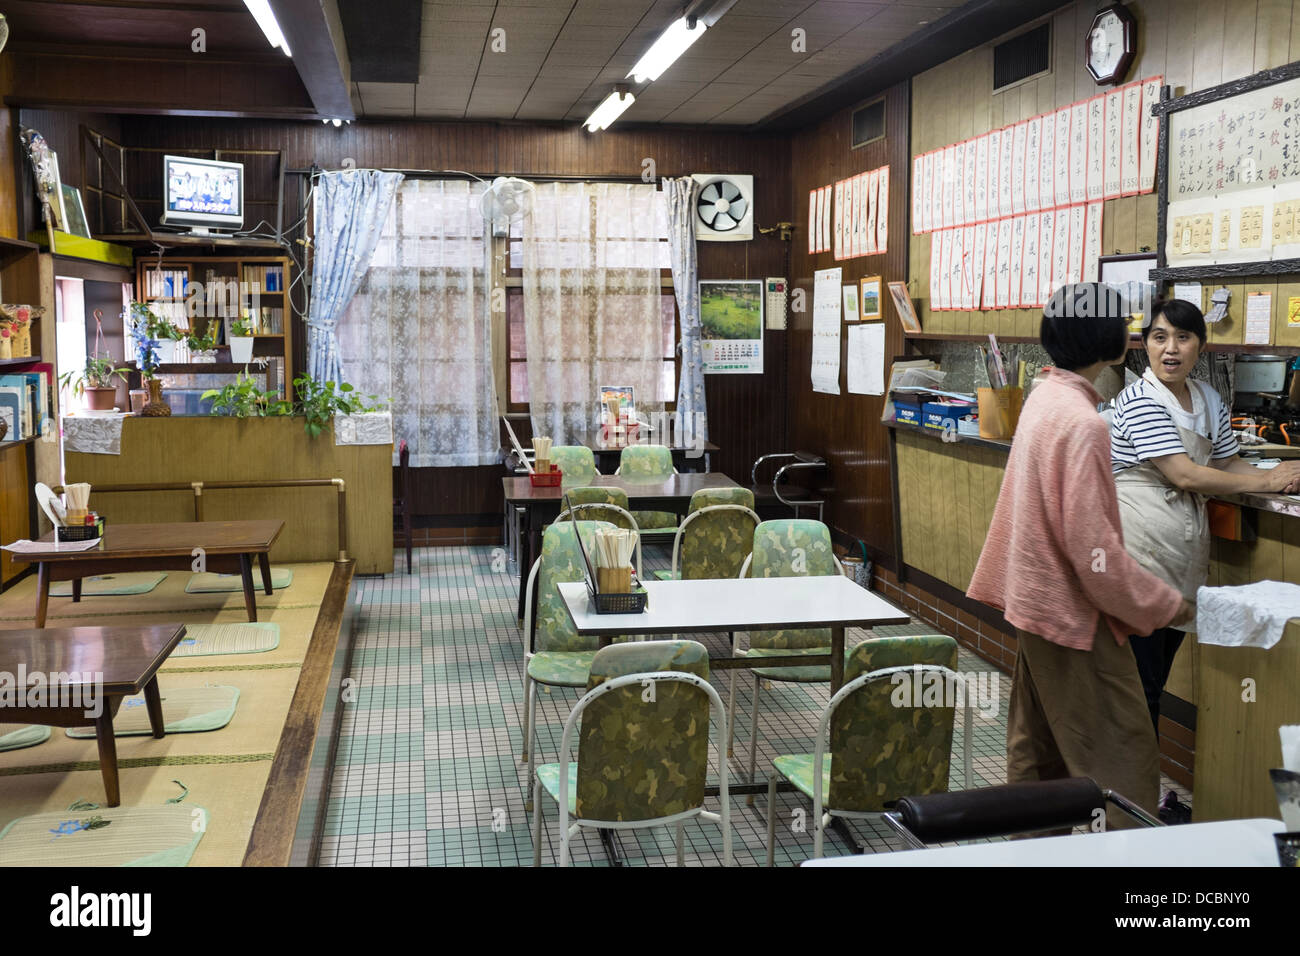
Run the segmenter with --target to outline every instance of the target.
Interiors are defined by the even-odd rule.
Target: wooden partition
[[[222,417],[176,417],[159,419],[130,417],[123,422],[120,456],[74,452],[66,453],[66,481],[106,485],[172,482],[342,478],[347,490],[348,550],[356,562],[356,573],[387,573],[393,571],[392,491],[392,445],[336,446],[331,428],[313,440],[306,435],[302,418],[239,419]],[[327,487],[204,491],[204,520],[281,518],[286,525],[270,557],[276,562],[335,560],[338,550],[336,490]],[[104,493],[97,496],[92,487],[91,507],[103,513],[111,524],[194,520],[192,491]]]

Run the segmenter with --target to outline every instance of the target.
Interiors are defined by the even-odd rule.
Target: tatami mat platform
[[[531,814],[525,813],[526,779],[521,761],[522,721],[521,636],[515,621],[518,577],[504,564],[500,549],[485,547],[416,548],[414,573],[357,579],[356,649],[351,674],[360,690],[356,702],[345,707],[319,863],[323,865],[531,866]],[[777,753],[810,752],[817,719],[828,698],[826,686],[775,684],[763,693],[759,774],[762,781]],[[992,720],[976,716],[973,746],[975,781],[982,786],[1004,782],[1006,709],[1011,679],[1000,674],[1000,707]],[[732,798],[734,852],[739,865],[761,865],[765,858],[765,796],[749,807],[743,797]],[[811,817],[811,805],[794,794],[781,794],[776,863],[787,866],[812,856],[813,832],[793,832],[798,807]],[[539,756],[554,760],[564,721],[578,693],[558,690],[539,696]],[[620,837],[627,865],[672,865],[672,831],[635,830]],[[706,823],[687,827],[687,865],[720,865],[721,847],[717,827]],[[598,838],[587,831],[572,844],[574,865],[609,865]],[[884,826],[857,822],[854,831],[871,852],[895,849],[898,843]],[[748,719],[738,717],[731,780],[745,773],[748,751]],[[559,846],[554,804],[547,806],[543,864],[553,864]],[[645,572],[670,565],[667,548],[646,548]],[[964,672],[993,671],[991,665],[962,648],[959,665]],[[933,629],[915,621],[876,633],[931,633]],[[737,695],[747,716],[752,682],[743,671]],[[827,855],[851,852],[839,838],[827,835]],[[960,787],[960,732],[954,747],[953,785]],[[713,682],[725,700],[727,676],[715,671]],[[723,648],[723,636],[701,636],[710,648]]]
[[[247,621],[242,592],[186,593],[190,572],[171,572],[149,593],[87,596],[75,604],[70,598],[51,597],[48,626],[155,624],[175,620],[222,639],[212,649],[271,646],[260,653],[219,653],[202,656],[171,656],[158,673],[164,708],[170,690],[237,687],[239,701],[228,725],[209,732],[117,737],[122,807],[159,805],[179,795],[178,779],[190,792],[182,805],[205,808],[207,829],[189,864],[237,866],[242,862],[333,568],[332,562],[284,566],[294,572],[291,585],[270,595],[257,593],[259,621],[278,626],[278,641],[237,641],[231,627]],[[47,740],[32,747],[0,753],[0,829],[18,816],[64,810],[77,801],[102,802],[105,798],[95,739],[74,739],[58,728]],[[36,579],[30,576],[0,596],[0,630],[32,627]]]

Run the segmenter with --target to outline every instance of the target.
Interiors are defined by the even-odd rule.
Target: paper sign
[[[987,225],[982,223],[972,227],[973,233],[973,253],[971,271],[973,284],[970,296],[970,309],[978,309],[981,305],[985,273],[986,243]]]
[[[1012,140],[1012,155],[1011,159],[1012,179],[1012,215],[1019,215],[1025,211],[1026,169],[1026,156],[1028,124],[1023,122],[1015,125]]]
[[[930,288],[930,297],[929,308],[933,311],[939,310],[940,294],[941,258],[942,238],[941,232],[930,232],[930,262],[929,266]]]
[[[1054,199],[1055,125],[1055,114],[1046,114],[1041,120],[1041,138],[1039,164],[1039,199],[1033,208],[1038,209],[1052,208],[1055,204]]]
[[[1099,277],[1102,236],[1103,213],[1104,203],[1098,202],[1087,206],[1086,215],[1085,238],[1083,270],[1081,279],[1085,282],[1097,282]]]
[[[1039,257],[1038,272],[1040,285],[1038,299],[1040,304],[1046,303],[1052,290],[1052,258],[1054,246],[1054,234],[1055,212],[1050,211],[1040,214],[1039,219]]]
[[[1287,308],[1287,323],[1288,327],[1293,327],[1300,326],[1300,297],[1289,297]]]
[[[1040,306],[1038,269],[1039,257],[1038,243],[1040,215],[1035,213],[1026,218],[1020,301],[1023,308]]]
[[[1034,117],[1026,122],[1026,137],[1024,210],[1031,212],[1036,211],[1040,208],[1039,181],[1040,183],[1042,124],[1041,117]]]
[[[1084,230],[1085,224],[1085,206],[1075,206],[1070,208],[1070,237],[1066,278],[1067,285],[1081,282],[1085,240]]]
[[[1198,282],[1174,283],[1174,298],[1193,304],[1198,310],[1203,308],[1203,291],[1202,284]],[[1293,299],[1292,302],[1300,302],[1300,299]]]
[[[1088,155],[1090,122],[1088,101],[1072,104],[1071,110],[1069,203],[1083,202],[1087,197],[1087,187]]]
[[[1064,107],[1055,113],[1055,148],[1053,206],[1067,205],[1070,201],[1071,114],[1071,107]]]
[[[975,210],[975,196],[976,172],[978,164],[977,141],[972,139],[967,142],[966,149],[965,169],[963,181],[965,224],[972,224],[977,221]]]
[[[1068,282],[1069,266],[1070,222],[1070,209],[1057,209],[1054,214],[1052,268],[1052,291]]]
[[[832,229],[833,239],[833,259],[838,260],[843,259],[843,217],[844,213],[843,190],[843,182],[834,183],[833,203],[833,225]]]
[[[1247,297],[1245,345],[1270,345],[1272,312],[1271,303],[1272,293],[1250,293]]]
[[[842,268],[817,270],[814,275],[814,296],[813,341],[811,356],[811,379],[814,391],[838,395],[840,391],[839,382],[841,343],[841,302]]]
[[[1011,267],[1009,297],[1009,307],[1014,308],[1020,307],[1022,294],[1022,276],[1024,256],[1025,228],[1026,216],[1017,216],[1012,221],[1011,258]]]
[[[1014,130],[1008,127],[1001,131],[998,167],[997,173],[999,186],[998,191],[999,198],[998,213],[999,217],[1008,217],[1012,215],[1012,188],[1013,174],[1012,165]]]
[[[1105,107],[1104,120],[1105,124],[1103,188],[1105,198],[1116,198],[1121,195],[1122,185],[1122,176],[1121,169],[1123,144],[1122,139],[1123,90],[1115,90],[1105,94]]]
[[[881,321],[850,327],[848,331],[847,366],[847,392],[855,394],[884,395],[885,324]]]
[[[1012,243],[1013,220],[1007,218],[998,220],[997,273],[997,309],[1009,308],[1010,296],[1011,247]]]
[[[876,242],[875,249],[878,254],[884,254],[887,250],[889,201],[888,203],[889,181],[889,166],[880,167],[876,195]]]
[[[989,144],[990,133],[978,138],[976,145],[975,189],[974,210],[976,222],[984,222],[988,217]]]
[[[1139,191],[1140,163],[1140,146],[1139,133],[1141,125],[1140,111],[1142,91],[1142,84],[1134,83],[1123,88],[1121,145],[1122,155],[1120,168],[1121,176],[1121,195],[1125,196],[1136,195]]]
[[[957,226],[966,225],[965,195],[966,193],[964,180],[967,142],[954,143],[954,185],[953,208],[953,225]]]
[[[997,246],[1000,220],[992,219],[984,224],[985,239],[984,244],[984,276],[982,284],[982,309],[991,310],[997,308],[996,298],[997,280]]]
[[[1151,106],[1159,102],[1163,78],[1158,76],[1142,81],[1139,174],[1139,187],[1141,192],[1148,193],[1154,189],[1160,120],[1151,114]]]
[[[808,250],[809,254],[815,254],[817,250],[816,245],[817,235],[816,237],[817,201],[816,191],[812,190],[809,194],[810,207],[809,212],[808,243]]]
[[[924,226],[922,197],[925,193],[923,187],[924,155],[918,155],[913,158],[911,186],[912,207],[911,212],[911,230],[913,235],[919,234],[925,231]]]
[[[942,219],[942,227],[951,228],[954,224],[955,199],[954,194],[956,171],[956,144],[947,146],[944,151],[943,168]]]
[[[932,155],[931,163],[933,169],[929,184],[931,209],[930,216],[930,228],[932,232],[942,228],[942,162],[943,150],[937,150]]]
[[[954,230],[949,229],[942,232],[941,254],[940,258],[941,270],[939,293],[939,308],[946,310],[952,308],[951,273],[951,266],[954,237]]]
[[[1086,198],[1090,201],[1103,198],[1105,186],[1105,94],[1099,94],[1086,102],[1088,120],[1087,133],[1088,137],[1087,149]]]

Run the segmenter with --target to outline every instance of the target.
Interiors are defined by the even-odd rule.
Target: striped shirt
[[[1112,472],[1117,473],[1147,460],[1186,452],[1172,413],[1157,399],[1155,388],[1146,380],[1139,380],[1123,390],[1114,400],[1114,412],[1111,422],[1111,444]],[[1213,442],[1211,458],[1215,460],[1233,457],[1239,453],[1238,441],[1232,431],[1228,409],[1216,392],[1191,385],[1196,431]],[[1204,408],[1204,398],[1209,396],[1209,408]]]

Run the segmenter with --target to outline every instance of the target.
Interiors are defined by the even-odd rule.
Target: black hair
[[[1128,341],[1129,310],[1125,308],[1118,290],[1100,283],[1077,283],[1061,287],[1055,292],[1045,307],[1040,328],[1040,341],[1058,368],[1072,371],[1102,362],[1114,361],[1124,354]]]
[[[1206,343],[1208,336],[1207,327],[1201,310],[1192,303],[1179,299],[1157,301],[1152,308],[1150,321],[1146,323],[1141,333],[1145,343],[1148,339],[1156,318],[1163,316],[1173,328],[1190,332],[1197,336],[1201,344]]]

